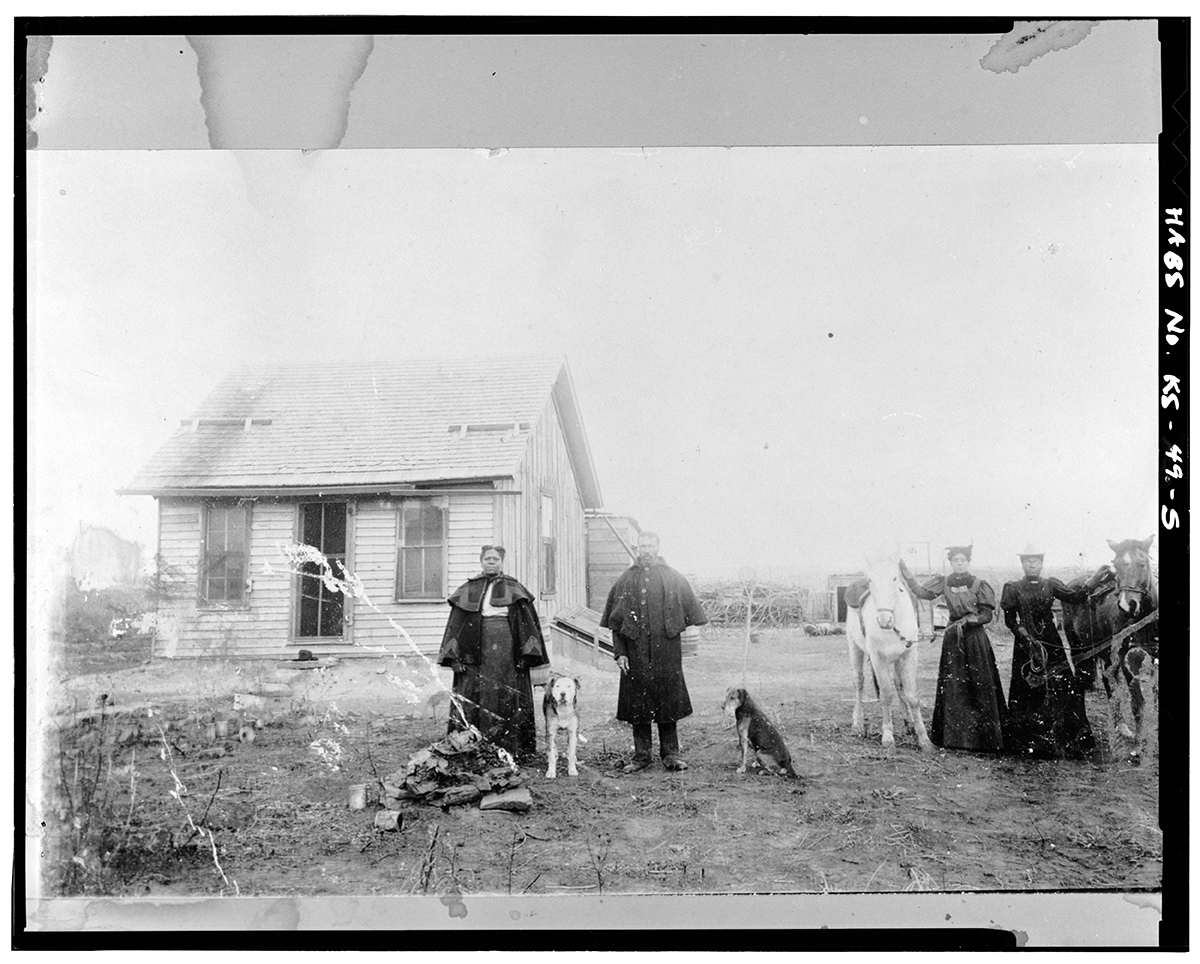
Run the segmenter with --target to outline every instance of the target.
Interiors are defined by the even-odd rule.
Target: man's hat
[[[1023,550],[1018,554],[1019,558],[1034,557],[1044,558],[1045,552],[1033,542],[1029,542]]]
[[[954,555],[961,553],[970,561],[972,553],[973,545],[967,545],[963,546],[950,546],[946,547],[947,559],[952,559]]]

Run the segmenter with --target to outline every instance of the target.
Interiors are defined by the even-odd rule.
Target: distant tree
[[[182,569],[167,562],[161,554],[156,554],[154,571],[146,578],[145,595],[148,609],[157,611],[164,602],[178,598],[188,590],[188,581]]]
[[[110,636],[110,628],[114,619],[135,617],[145,610],[145,593],[140,590],[117,587],[84,591],[73,577],[67,577],[62,584],[63,637],[67,643],[99,642]]]

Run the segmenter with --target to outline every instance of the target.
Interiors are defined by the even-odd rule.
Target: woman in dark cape
[[[1085,679],[1074,670],[1053,618],[1053,599],[1076,603],[1085,603],[1090,592],[1108,573],[1102,568],[1084,586],[1072,590],[1056,578],[1041,579],[1044,553],[1029,547],[1019,555],[1026,578],[1004,584],[1001,600],[1005,621],[1014,634],[1013,662],[1008,701],[1009,729],[1006,739],[1009,750],[1026,757],[1087,759],[1096,748],[1084,706]]]
[[[536,729],[530,670],[549,662],[532,594],[519,581],[502,573],[505,550],[499,546],[484,546],[481,552],[482,572],[459,587],[448,599],[451,610],[437,662],[455,670],[448,731],[474,726],[484,737],[518,758],[536,753]]]
[[[953,546],[947,552],[953,571],[950,576],[936,576],[920,586],[901,560],[901,570],[914,596],[928,601],[943,596],[952,622],[944,632],[934,708],[930,729],[930,740],[942,748],[1000,752],[1005,747],[1004,736],[1007,730],[1006,705],[999,673],[988,635],[983,627],[992,620],[996,602],[991,585],[968,572],[972,546]]]

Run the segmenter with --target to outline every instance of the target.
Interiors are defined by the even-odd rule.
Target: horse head
[[[1115,590],[1118,594],[1118,606],[1127,617],[1133,620],[1141,618],[1157,608],[1157,592],[1148,554],[1148,550],[1153,540],[1153,536],[1143,540],[1130,539],[1119,543],[1107,540],[1114,553],[1113,565],[1116,571],[1116,581]]]
[[[893,559],[872,562],[868,575],[870,583],[870,597],[875,606],[877,623],[881,629],[894,631],[909,643],[917,642],[919,635],[916,608],[906,583],[900,573],[897,560]]]

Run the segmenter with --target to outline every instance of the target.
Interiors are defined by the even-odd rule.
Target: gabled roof
[[[533,430],[553,396],[585,509],[601,506],[598,483],[566,360],[537,358],[475,358],[463,360],[420,360],[245,366],[228,375],[150,461],[122,493],[164,495],[195,490],[311,490],[328,487],[378,488],[513,478]]]

